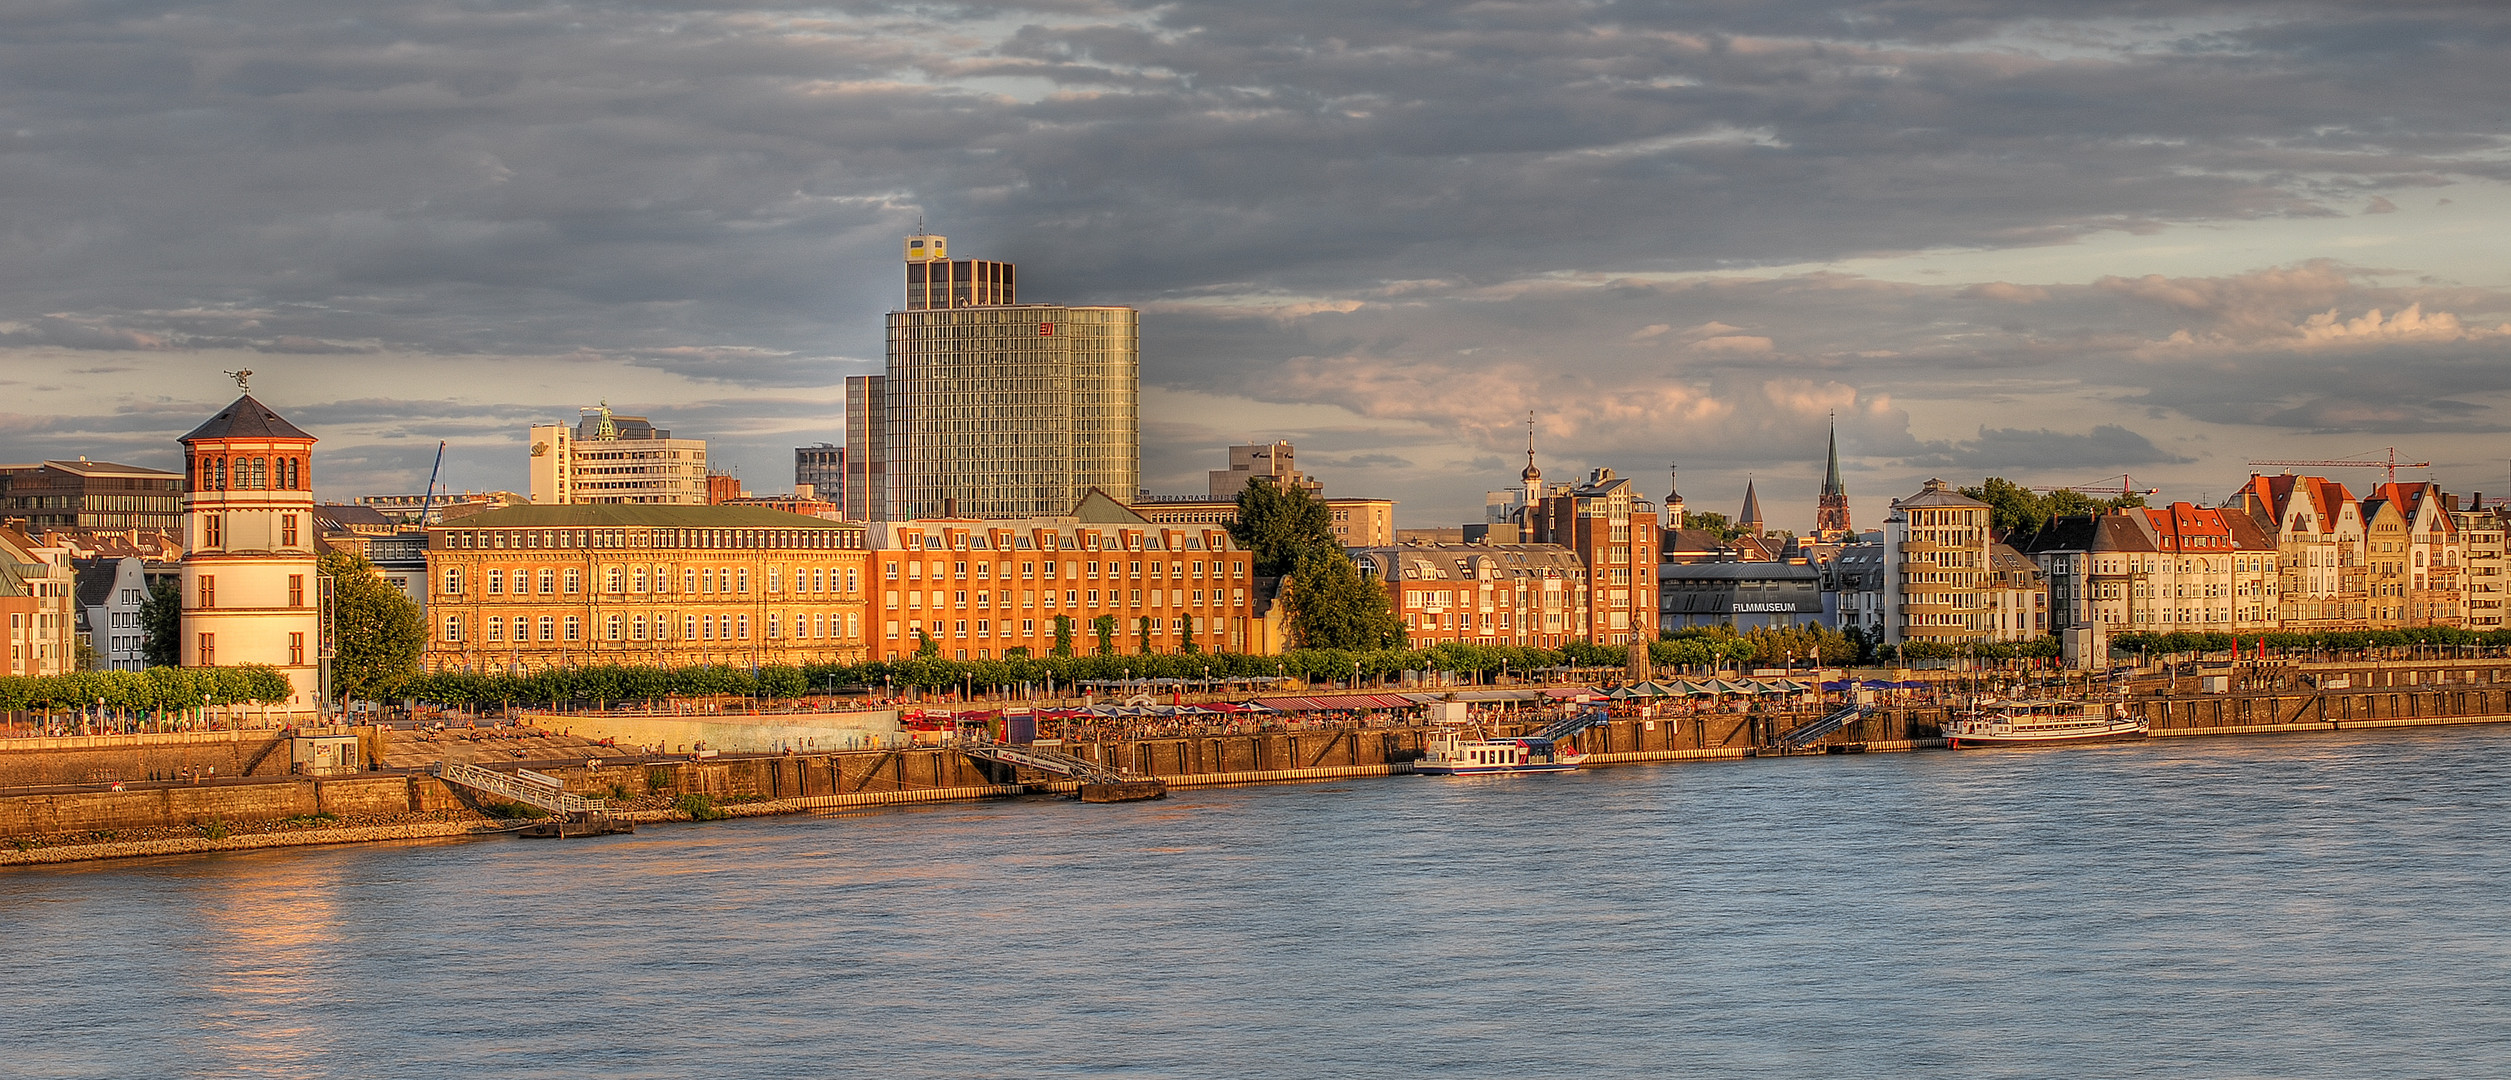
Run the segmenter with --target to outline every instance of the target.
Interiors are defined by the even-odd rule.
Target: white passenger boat
[[[1433,775],[1473,775],[1564,772],[1576,770],[1586,755],[1553,739],[1540,737],[1490,738],[1455,727],[1429,739],[1422,758],[1414,763],[1414,772]]]
[[[2132,716],[2123,702],[2038,700],[1997,702],[1983,705],[1978,714],[1953,720],[1943,730],[1951,748],[2068,744],[2143,739],[2148,733],[2148,722],[2140,716]]]

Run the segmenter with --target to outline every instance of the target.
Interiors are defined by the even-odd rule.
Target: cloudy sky
[[[1193,492],[1229,442],[1289,437],[1331,493],[1395,497],[1405,525],[1478,518],[1483,492],[1514,478],[1531,409],[1549,476],[1611,465],[1661,496],[1671,462],[1693,507],[1731,511],[1749,475],[1777,525],[1809,523],[1826,419],[1834,412],[1861,524],[1929,475],[2064,485],[2128,473],[2170,497],[2213,502],[2242,482],[2250,459],[2344,457],[2394,444],[2454,490],[2510,491],[2511,269],[2500,256],[2511,215],[2511,6],[2403,1],[2241,3],[1984,0],[1605,2],[1107,2],[803,4],[26,0],[0,13],[0,461],[80,455],[171,467],[176,437],[233,394],[221,370],[251,366],[257,395],[320,437],[324,496],[418,489],[440,438],[453,488],[522,488],[525,426],[600,400],[711,444],[755,491],[789,488],[791,446],[841,438],[843,377],[877,370],[901,238],[921,218],[960,254],[1018,261],[1025,299],[1142,307],[1145,485]]]

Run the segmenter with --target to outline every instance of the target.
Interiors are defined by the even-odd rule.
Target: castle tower
[[[1747,490],[1739,516],[1734,524],[1747,535],[1760,536],[1766,531],[1766,523],[1758,503],[1757,495],[1752,481],[1748,478]]]
[[[1830,436],[1826,474],[1821,490],[1813,530],[1815,540],[1824,543],[1846,543],[1854,538],[1847,495],[1840,473],[1836,434],[1836,422],[1834,418]]]
[[[307,714],[319,712],[320,621],[317,590],[317,542],[310,477],[310,452],[316,439],[274,413],[247,393],[182,438],[189,489],[182,501],[187,548],[182,565],[181,662],[184,667],[268,664],[290,679],[296,691],[284,708]]]

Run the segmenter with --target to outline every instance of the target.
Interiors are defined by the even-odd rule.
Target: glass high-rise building
[[[1139,314],[1127,307],[1017,303],[1015,269],[1010,263],[948,259],[945,238],[925,234],[906,240],[906,306],[887,317],[886,374],[859,387],[866,402],[849,402],[848,460],[861,461],[877,447],[883,491],[866,508],[875,519],[1052,517],[1068,515],[1094,486],[1123,501],[1139,491]],[[854,423],[857,409],[877,401],[882,421],[878,434]]]

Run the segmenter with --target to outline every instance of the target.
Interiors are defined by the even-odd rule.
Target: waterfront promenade
[[[697,796],[717,812],[740,816],[1070,792],[1073,781],[973,759],[947,743],[832,752],[702,755],[601,746],[545,730],[562,722],[591,726],[584,714],[539,717],[540,726],[430,731],[360,729],[374,769],[330,778],[288,775],[278,731],[192,732],[8,741],[0,749],[0,865],[149,853],[494,832],[513,826],[475,798],[425,775],[428,761],[461,759],[499,767],[527,767],[559,778],[571,793],[610,800],[631,818],[652,821],[688,817],[684,797]],[[2273,734],[2511,722],[2511,663],[2459,659],[2345,664],[2276,664],[2152,671],[2115,683],[2125,701],[2149,720],[2154,738]],[[1405,774],[1435,728],[1400,712],[1333,717],[1095,720],[1045,744],[1065,754],[1181,788]],[[1831,705],[1810,697],[1799,701],[1614,702],[1615,719],[1576,737],[1591,767],[1744,758],[1778,753],[1777,736]],[[1923,750],[1941,746],[1939,727],[1979,695],[2031,688],[1975,675],[1887,693],[1871,714],[1803,749],[1815,753]],[[1566,707],[1483,710],[1476,720],[1500,735],[1527,730]]]

